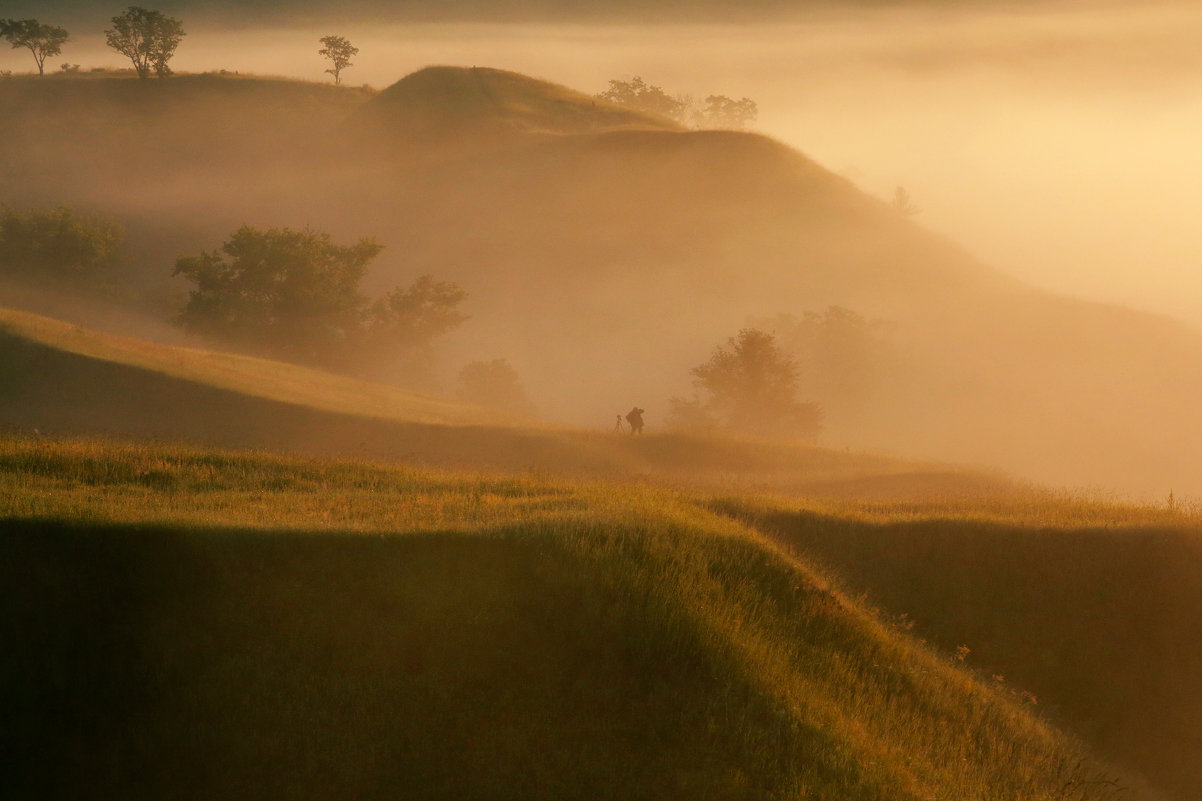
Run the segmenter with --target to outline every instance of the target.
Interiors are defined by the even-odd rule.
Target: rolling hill
[[[920,635],[948,650],[965,645],[968,663],[1036,695],[1045,714],[1089,742],[1105,757],[1145,776],[1173,798],[1192,799],[1202,778],[1202,765],[1194,756],[1202,746],[1202,695],[1197,680],[1202,654],[1199,601],[1202,596],[1202,532],[1195,519],[1177,519],[1170,513],[1140,521],[1101,516],[1083,525],[1043,519],[919,516],[884,512],[870,521],[819,515],[808,509],[766,508],[734,499],[722,505],[727,512],[836,575],[847,591],[862,592],[887,615],[904,616]]]
[[[821,386],[802,388],[825,405],[824,444],[988,465],[1058,485],[1089,486],[1160,496],[1202,493],[1202,424],[1192,409],[1202,390],[1202,336],[1165,318],[1035,291],[978,262],[949,241],[924,229],[794,150],[749,132],[675,130],[661,121],[637,119],[561,87],[496,70],[440,67],[423,70],[376,94],[219,76],[188,76],[152,87],[122,80],[11,80],[0,86],[0,97],[45,95],[22,115],[0,121],[0,132],[12,145],[0,159],[7,202],[66,203],[117,214],[130,232],[131,281],[165,295],[181,290],[168,277],[175,256],[215,247],[241,224],[315,226],[345,240],[374,235],[387,246],[368,281],[380,290],[427,272],[468,289],[471,322],[445,343],[446,363],[505,357],[516,367],[537,405],[557,421],[598,426],[636,402],[656,425],[664,424],[670,397],[690,394],[689,371],[750,320],[842,307],[884,324],[890,361],[869,390],[848,398]],[[122,144],[144,122],[157,145],[131,149]],[[198,120],[232,117],[239,123],[210,133]],[[89,120],[82,133],[71,124],[76,114]],[[279,131],[287,127],[289,146],[279,148]]]
[[[173,447],[3,437],[0,448],[0,600],[0,636],[7,645],[0,667],[1,744],[14,759],[0,778],[0,792],[9,797],[214,798],[248,794],[300,800],[326,798],[728,799],[815,798],[850,801],[918,801],[929,798],[1135,800],[1156,799],[1040,720],[1014,693],[964,669],[833,587],[825,576],[688,495],[626,485],[436,474],[380,465]]]

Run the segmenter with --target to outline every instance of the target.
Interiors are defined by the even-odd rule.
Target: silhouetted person
[[[626,420],[630,426],[632,435],[640,434],[644,426],[642,415],[646,411],[636,406],[626,415]]]

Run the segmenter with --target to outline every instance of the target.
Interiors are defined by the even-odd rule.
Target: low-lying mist
[[[385,246],[364,284],[373,295],[426,274],[463,286],[469,320],[441,343],[442,392],[462,364],[507,359],[546,418],[608,430],[617,414],[640,405],[650,430],[663,430],[671,398],[691,395],[690,371],[753,321],[787,341],[793,321],[843,308],[873,329],[888,357],[862,372],[805,368],[799,398],[823,404],[821,444],[998,466],[1063,486],[1093,485],[1155,495],[1202,495],[1195,400],[1202,392],[1202,338],[1192,328],[1152,316],[1054,297],[1020,283],[1175,313],[1193,323],[1202,285],[1187,269],[1202,251],[1202,235],[1191,225],[1202,169],[1185,140],[1202,113],[1186,101],[1199,79],[1186,74],[1201,57],[1180,43],[1202,24],[1202,14],[1166,6],[1088,10],[1068,6],[1039,12],[867,13],[764,27],[409,26],[341,29],[361,50],[343,81],[386,86],[428,62],[510,68],[594,94],[611,78],[639,75],[669,91],[753,97],[762,111],[757,128],[809,155],[813,162],[767,139],[726,132],[684,134],[666,124],[591,117],[613,113],[485,70],[438,71],[390,92],[246,78],[245,72],[322,78],[316,38],[330,30],[191,31],[174,62],[179,78],[145,82],[87,74],[87,67],[120,64],[82,34],[67,55],[86,69],[76,77],[0,81],[0,93],[22,113],[0,120],[8,151],[0,153],[1,201],[25,206],[65,204],[118,217],[128,233],[129,279],[159,309],[178,308],[188,289],[170,273],[177,257],[216,249],[241,225],[326,231],[343,245],[371,236]],[[859,191],[886,198],[901,184],[924,211],[911,219]],[[794,355],[831,362],[844,341]],[[575,117],[559,119],[547,110],[565,103]],[[185,75],[223,69],[240,75]]]
[[[1040,287],[1172,313],[1194,324],[1202,323],[1202,283],[1197,278],[1202,236],[1194,218],[1202,193],[1202,161],[1194,156],[1193,132],[1202,127],[1202,50],[1202,6],[1177,3],[1053,3],[1030,7],[860,9],[803,16],[790,23],[719,25],[350,24],[309,29],[190,30],[174,62],[180,71],[228,70],[327,81],[316,39],[333,31],[348,37],[361,49],[344,81],[382,87],[429,63],[508,68],[592,93],[602,91],[610,78],[638,75],[672,93],[746,95],[760,104],[756,129],[781,139],[882,198],[904,185],[922,211],[920,222],[968,246],[979,257]],[[122,65],[97,30],[76,35],[63,56],[85,67]],[[0,69],[28,70],[25,51],[1,50]]]

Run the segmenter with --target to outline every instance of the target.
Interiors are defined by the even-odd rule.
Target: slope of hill
[[[220,352],[154,344],[137,338],[107,335],[40,316],[0,309],[0,427],[21,431],[163,439],[241,448],[257,448],[385,459],[412,464],[474,470],[643,479],[693,485],[815,491],[823,495],[860,494],[859,482],[877,480],[921,494],[953,494],[968,498],[1030,492],[999,476],[951,467],[833,451],[793,444],[663,435],[642,438],[553,427],[492,410],[283,363]]]
[[[128,148],[135,125],[118,104],[98,106],[80,98],[117,92],[103,80],[45,81],[46,102],[25,104],[29,112],[1,120],[0,185],[8,202],[74,203],[117,213],[127,225],[138,284],[171,290],[170,266],[179,254],[214,248],[243,223],[316,227],[344,240],[374,235],[387,246],[368,280],[379,291],[428,272],[468,289],[470,322],[446,343],[449,361],[508,358],[540,408],[561,422],[595,424],[636,403],[662,423],[672,396],[689,396],[689,371],[750,320],[842,307],[884,324],[891,361],[857,397],[825,402],[824,443],[994,466],[1060,485],[1091,485],[1142,493],[1202,495],[1202,420],[1194,412],[1202,381],[1202,335],[1158,317],[1036,292],[1004,277],[793,150],[751,133],[678,131],[631,119],[562,88],[500,71],[444,68],[419,72],[373,97],[331,87],[303,89],[217,76],[145,87],[123,80],[145,108],[152,146]],[[233,115],[240,124],[215,138],[204,121]],[[374,126],[392,133],[379,139],[352,140]],[[405,138],[431,124],[446,136]],[[12,81],[23,92],[42,92],[42,83]],[[256,92],[278,96],[278,103],[251,101]],[[186,100],[203,83],[205,103]],[[88,115],[86,128],[71,124],[76,112]],[[295,147],[278,146],[284,126]],[[464,127],[476,132],[451,149]],[[0,83],[0,101],[16,89]],[[77,86],[55,101],[58,86]]]
[[[438,475],[369,465],[166,448],[0,440],[0,604],[23,614],[0,616],[2,741],[13,759],[0,784],[9,797],[213,798],[245,795],[280,798],[764,799],[813,797],[841,801],[918,801],[925,798],[1108,800],[1113,776],[1009,695],[959,669],[829,586],[823,575],[787,557],[748,530],[676,494],[625,487]],[[1132,787],[1123,798],[1154,798]]]
[[[966,509],[958,519],[928,517],[911,509],[866,521],[820,515],[783,505],[772,508],[732,500],[721,507],[789,548],[841,575],[840,586],[865,594],[892,616],[905,615],[917,633],[950,650],[962,645],[972,650],[967,662],[1037,695],[1043,709],[1110,759],[1144,775],[1173,798],[1191,801],[1202,781],[1202,690],[1198,682],[1202,651],[1202,531],[1196,517],[1165,510],[1139,521],[1101,515],[1083,524],[1037,519],[982,519],[981,513]]]
[[[369,135],[388,141],[445,145],[450,141],[482,143],[521,134],[582,133],[625,128],[678,129],[673,123],[623,108],[548,82],[497,69],[435,66],[411,74],[370,99],[347,122],[348,135]]]
[[[0,308],[0,335],[5,343],[0,352],[8,363],[7,375],[18,378],[27,387],[47,377],[46,367],[53,361],[52,353],[60,353],[63,360],[73,359],[78,364],[106,364],[160,376],[164,382],[178,381],[229,393],[307,407],[323,412],[405,422],[455,424],[484,424],[515,420],[496,411],[407,392],[396,387],[354,379],[296,365],[217,351],[162,345],[136,338],[113,336],[37,315]],[[45,355],[40,370],[31,363],[23,366],[17,353],[23,348],[31,360],[38,351]],[[87,371],[95,375],[102,367],[91,367]]]

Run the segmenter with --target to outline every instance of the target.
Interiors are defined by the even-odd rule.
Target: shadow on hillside
[[[335,798],[689,798],[750,763],[739,735],[709,730],[697,720],[714,698],[712,668],[699,650],[691,663],[664,649],[669,637],[638,609],[626,614],[584,577],[579,564],[541,539],[503,530],[482,538],[447,533],[387,537],[126,526],[75,526],[45,521],[0,521],[0,643],[0,745],[11,760],[0,778],[0,794],[7,798],[205,799],[222,798],[330,799]]]
[[[0,332],[0,424],[27,430],[36,428],[44,434],[91,434],[157,438],[223,447],[295,451],[395,459],[412,463],[445,465],[474,464],[479,468],[512,467],[515,456],[536,464],[548,442],[514,429],[428,425],[359,418],[242,394],[138,368],[65,352]]]
[[[777,486],[797,487],[813,481],[830,481],[899,469],[891,460],[791,445],[671,435],[645,437],[503,426],[429,424],[348,415],[247,395],[151,370],[97,359],[46,346],[0,330],[0,426],[47,435],[92,435],[175,441],[223,448],[254,449],[385,460],[421,467],[507,472],[550,471],[559,475],[626,479],[648,475],[706,485],[770,481]]]
[[[1186,528],[1036,529],[962,520],[939,520],[879,525],[816,514],[750,512],[736,501],[717,503],[718,510],[746,521],[811,562],[825,565],[853,592],[863,592],[888,615],[914,622],[916,632],[951,653],[962,644],[972,649],[966,663],[987,676],[1002,676],[1008,685],[1035,693],[1040,708],[1073,730],[1103,755],[1138,773],[1182,801],[1193,800],[1202,781],[1202,686],[1202,532]]]

